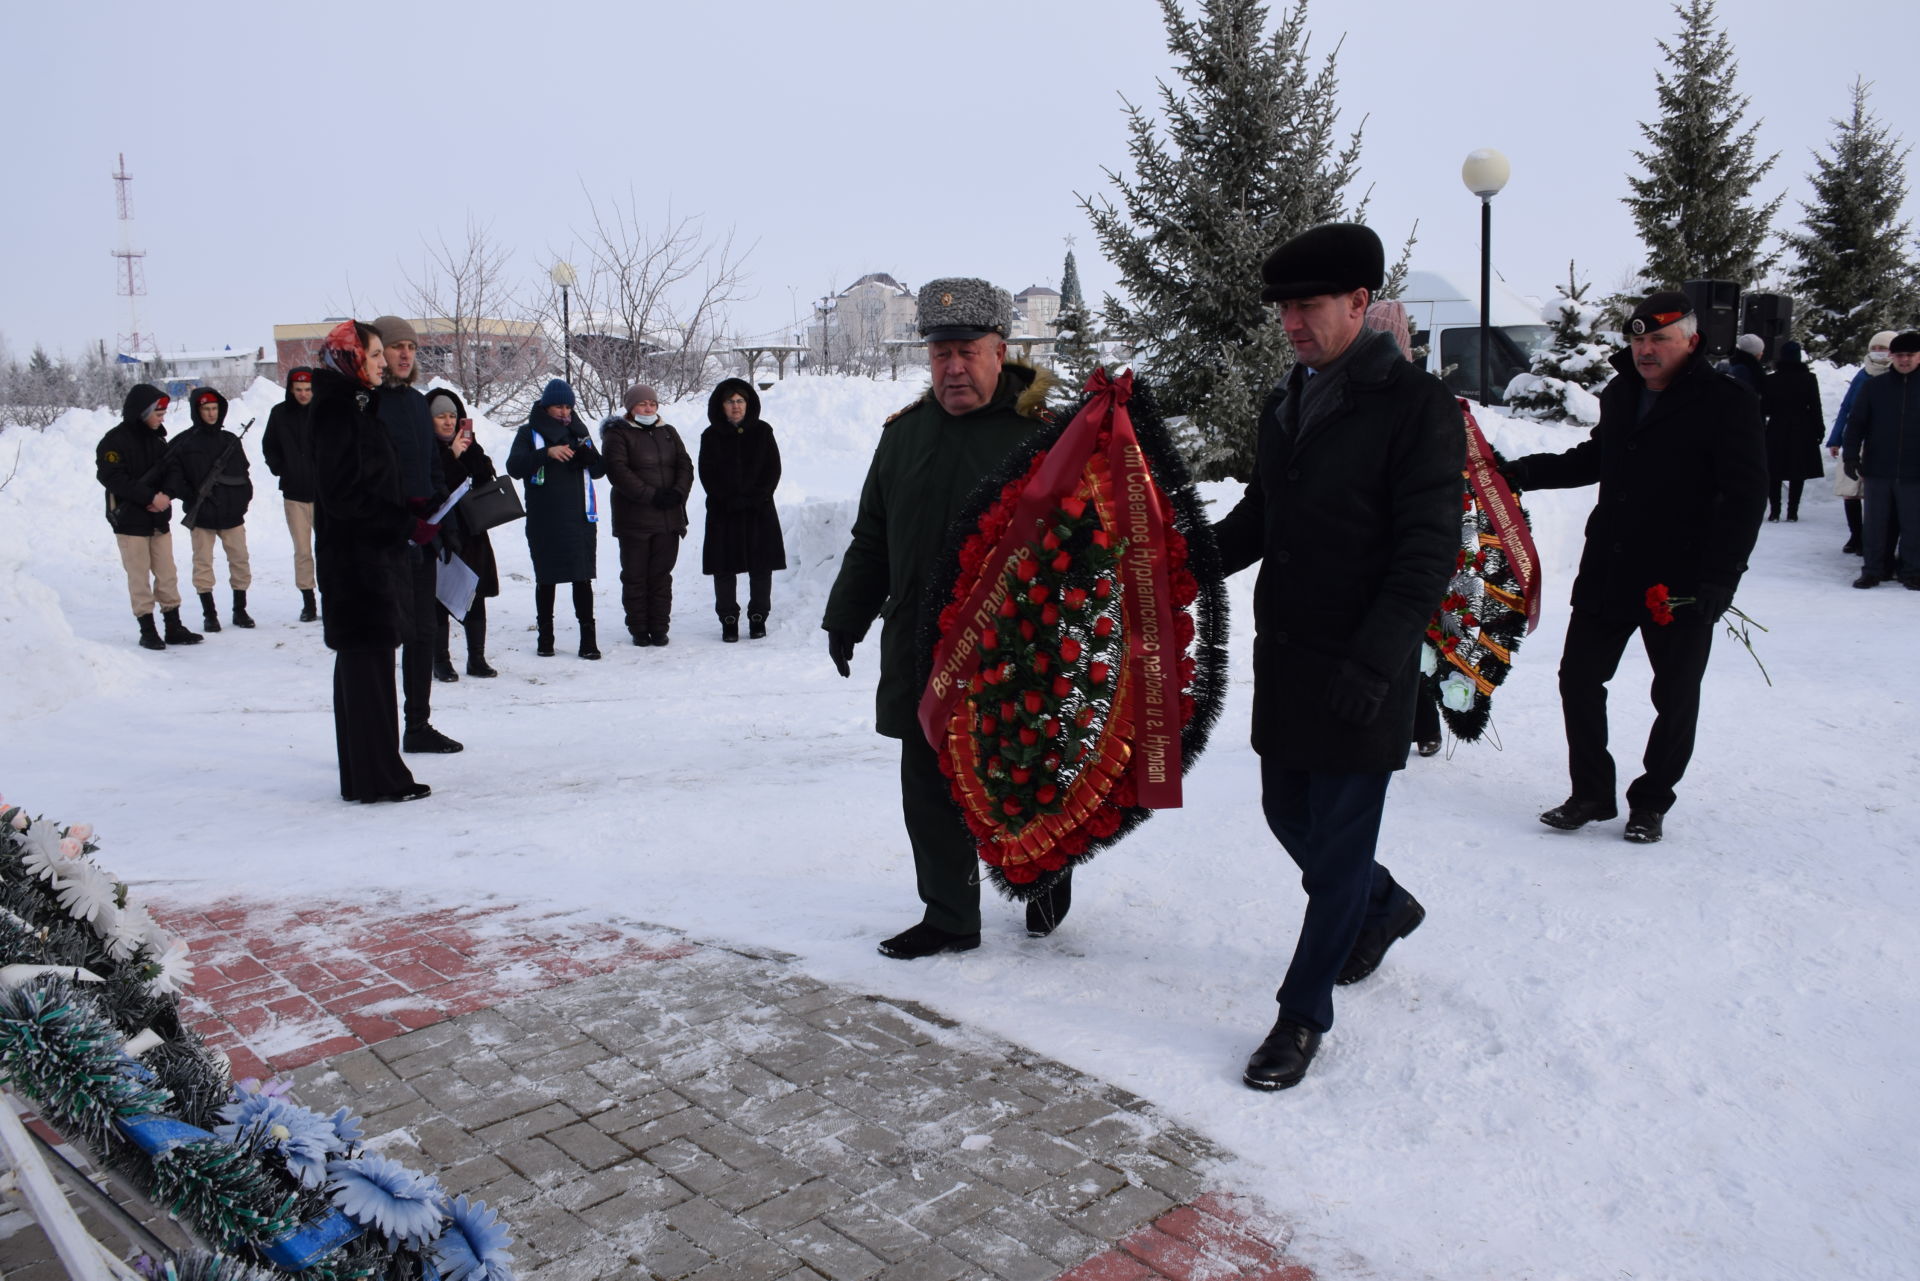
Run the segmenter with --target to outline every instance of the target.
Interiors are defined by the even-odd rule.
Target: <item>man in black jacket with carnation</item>
[[[1389,780],[1405,764],[1412,736],[1423,630],[1445,592],[1460,540],[1465,433],[1457,404],[1439,380],[1408,363],[1392,336],[1364,328],[1366,310],[1384,275],[1384,250],[1376,234],[1359,224],[1326,224],[1287,241],[1263,265],[1263,300],[1276,306],[1298,362],[1261,411],[1253,477],[1241,502],[1214,528],[1226,574],[1262,561],[1255,591],[1253,746],[1261,757],[1262,805],[1270,828],[1300,869],[1308,901],[1271,1033],[1246,1064],[1244,1083],[1263,1091],[1287,1088],[1302,1080],[1333,1017],[1332,988],[1371,975],[1393,942],[1418,928],[1425,910],[1373,857]]]
[[[1646,297],[1628,321],[1629,350],[1612,358],[1618,374],[1600,393],[1601,417],[1587,441],[1564,453],[1528,455],[1500,468],[1517,490],[1600,485],[1578,571],[1559,675],[1572,795],[1539,817],[1549,826],[1568,831],[1617,816],[1615,767],[1607,746],[1607,686],[1629,641],[1639,634],[1653,671],[1651,695],[1656,713],[1639,776],[1627,788],[1627,841],[1656,843],[1692,752],[1703,678],[1717,621],[1731,605],[1764,516],[1769,486],[1764,427],[1757,395],[1707,366],[1699,351],[1698,323],[1686,294],[1665,290]]]

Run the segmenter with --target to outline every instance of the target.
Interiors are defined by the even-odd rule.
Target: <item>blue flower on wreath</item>
[[[389,1244],[422,1247],[441,1233],[444,1196],[437,1180],[375,1153],[331,1161],[326,1168],[333,1181],[333,1204],[354,1221],[384,1233]]]
[[[219,1113],[229,1123],[214,1127],[214,1134],[230,1144],[260,1146],[284,1158],[287,1171],[304,1186],[316,1189],[324,1184],[329,1157],[349,1151],[351,1141],[360,1135],[350,1119],[346,1121],[352,1135],[342,1134],[343,1108],[331,1118],[278,1096],[264,1093],[245,1093]]]
[[[450,1220],[447,1229],[433,1246],[432,1259],[444,1281],[513,1281],[513,1255],[504,1248],[512,1243],[512,1237],[484,1201],[470,1200],[464,1195],[442,1204],[441,1208]]]

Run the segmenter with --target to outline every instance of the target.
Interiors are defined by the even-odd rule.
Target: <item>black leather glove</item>
[[[1361,727],[1372,724],[1379,716],[1389,689],[1389,681],[1352,660],[1343,660],[1328,689],[1328,701],[1331,709],[1340,719]]]
[[[653,506],[659,509],[666,510],[677,507],[680,502],[679,496],[675,490],[663,487],[655,490],[652,497]]]
[[[1720,585],[1703,583],[1696,589],[1696,602],[1700,610],[1702,619],[1709,624],[1717,620],[1726,613],[1732,602],[1734,594],[1734,589]]]
[[[857,642],[849,632],[828,629],[828,652],[839,674],[844,678],[850,677],[850,665]]]

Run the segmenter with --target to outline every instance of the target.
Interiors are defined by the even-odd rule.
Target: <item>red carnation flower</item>
[[[1057,533],[1050,529],[1044,534],[1041,543],[1042,549],[1048,551],[1054,551],[1060,548],[1060,541]]]
[[[980,638],[980,644],[983,650],[991,650],[997,648],[999,643],[997,632],[990,628],[982,632]]]
[[[1001,808],[1003,813],[1010,817],[1015,817],[1021,815],[1022,807],[1018,801],[1010,798],[1002,803]]]
[[[950,603],[940,611],[938,622],[939,629],[944,634],[949,634],[953,631],[959,615],[959,607],[957,603]]]
[[[1117,782],[1111,794],[1111,799],[1114,804],[1122,808],[1132,808],[1138,805],[1138,793],[1137,782],[1130,771]]]
[[[1110,805],[1103,805],[1089,817],[1086,826],[1092,836],[1098,838],[1109,838],[1116,833],[1121,824],[1122,818],[1121,812]]]
[[[1183,609],[1190,605],[1197,599],[1199,586],[1197,580],[1191,571],[1183,568],[1174,572],[1171,576],[1172,595],[1176,606]]]
[[[1044,871],[1056,871],[1065,867],[1067,859],[1066,853],[1057,847],[1050,850],[1039,858],[1038,864]]]
[[[1049,603],[1041,610],[1041,622],[1050,627],[1057,626],[1059,621],[1059,611],[1055,605]]]
[[[1030,863],[1002,868],[1003,873],[1009,882],[1019,884],[1030,883],[1037,879],[1040,873],[1039,869]]]
[[[1114,587],[1110,579],[1102,578],[1096,581],[1093,593],[1096,598],[1102,600],[1110,599]]]
[[[1115,626],[1114,619],[1109,615],[1103,615],[1095,621],[1093,629],[1094,635],[1105,638],[1111,635]]]
[[[997,732],[999,724],[998,718],[991,714],[981,716],[979,723],[979,733],[986,735],[991,735]]]
[[[1010,771],[1010,779],[1017,784],[1025,784],[1031,779],[1031,770],[1024,767],[1017,767]]]
[[[1055,677],[1051,687],[1053,695],[1057,698],[1065,698],[1072,692],[1073,686],[1069,677],[1063,674]]]
[[[1022,620],[1019,625],[1019,631],[1023,640],[1029,642],[1033,641],[1037,633],[1033,623],[1029,620]],[[1042,610],[1043,621],[1046,617],[1047,610]]]
[[[998,611],[999,617],[1012,618],[1017,616],[1018,606],[1015,598],[1010,595],[1002,601]]]
[[[1038,562],[1031,558],[1023,558],[1016,562],[1015,571],[1016,577],[1022,582],[1030,582],[1037,576],[1039,569]]]
[[[1082,499],[1074,496],[1069,496],[1062,499],[1059,505],[1061,511],[1065,513],[1070,520],[1077,520],[1085,513],[1086,505]]]
[[[1025,709],[1029,714],[1037,714],[1043,710],[1044,704],[1044,698],[1039,690],[1027,690],[1023,698]]]
[[[1106,684],[1110,671],[1109,665],[1104,662],[1096,661],[1091,664],[1088,670],[1089,681],[1096,686]]]
[[[1022,728],[1018,735],[1021,745],[1030,747],[1036,745],[1039,741],[1039,732],[1030,728]]]
[[[1037,675],[1045,675],[1050,665],[1047,655],[1043,653],[1035,653],[1032,662],[1032,670]]]
[[[1058,789],[1052,784],[1044,784],[1035,791],[1035,799],[1038,804],[1043,805],[1051,804],[1054,800],[1058,793]]]
[[[1062,601],[1068,608],[1076,611],[1084,607],[1087,597],[1086,590],[1077,587],[1066,590],[1062,596]]]
[[[1054,571],[1063,573],[1069,569],[1072,563],[1070,555],[1066,551],[1061,551],[1050,561],[1051,567]]]
[[[1049,598],[1050,590],[1046,585],[1037,583],[1029,588],[1026,597],[1029,602],[1036,605],[1042,604]]]
[[[1178,647],[1183,650],[1193,643],[1196,637],[1196,624],[1191,614],[1182,611],[1175,614],[1175,628]]]
[[[1090,726],[1094,718],[1094,710],[1090,705],[1079,710],[1075,717],[1076,724],[1083,729]]]
[[[1042,763],[1043,767],[1049,771],[1058,771],[1061,765],[1061,757],[1056,753],[1050,753],[1043,758]]]
[[[1010,701],[1003,701],[1000,706],[1001,719],[1010,721],[1016,714],[1016,708],[1014,703]]]
[[[1175,569],[1185,564],[1189,556],[1189,548],[1186,538],[1177,530],[1169,528],[1165,533],[1170,561]]]
[[[1076,638],[1070,636],[1062,639],[1060,646],[1060,657],[1063,662],[1071,664],[1077,661],[1082,651],[1082,646]]]
[[[1045,734],[1049,737],[1057,737],[1061,730],[1061,722],[1056,718],[1050,718],[1043,726]]]
[[[1062,837],[1059,842],[1057,848],[1064,854],[1071,857],[1076,857],[1085,853],[1087,845],[1087,838],[1085,832],[1077,829]]]

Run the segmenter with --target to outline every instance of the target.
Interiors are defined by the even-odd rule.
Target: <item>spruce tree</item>
[[[1655,73],[1660,116],[1656,123],[1639,125],[1649,149],[1633,153],[1645,172],[1627,177],[1633,195],[1625,197],[1648,255],[1642,274],[1657,288],[1673,288],[1690,279],[1727,279],[1744,287],[1766,274],[1779,255],[1764,252],[1772,221],[1785,193],[1758,207],[1750,203],[1755,187],[1779,159],[1777,154],[1756,162],[1754,129],[1742,123],[1749,99],[1733,89],[1737,68],[1727,36],[1714,25],[1714,0],[1688,0],[1674,7],[1683,24],[1676,43],[1657,42],[1671,69]]]
[[[1516,378],[1508,389],[1509,406],[1518,416],[1541,421],[1577,421],[1590,425],[1598,422],[1598,402],[1593,395],[1615,372],[1609,362],[1614,350],[1602,331],[1606,323],[1604,305],[1588,300],[1591,283],[1578,281],[1571,261],[1567,284],[1557,287],[1557,299],[1546,311],[1553,338],[1533,359],[1529,372]]]
[[[1132,176],[1107,171],[1119,200],[1080,198],[1106,256],[1116,266],[1126,298],[1104,298],[1108,335],[1132,346],[1166,413],[1187,416],[1192,463],[1202,479],[1250,475],[1261,400],[1291,363],[1291,347],[1259,299],[1259,265],[1278,244],[1308,227],[1347,216],[1344,193],[1358,166],[1359,131],[1341,146],[1335,136],[1337,75],[1332,53],[1315,69],[1308,56],[1305,0],[1289,10],[1272,34],[1266,34],[1267,8],[1256,0],[1198,0],[1196,17],[1187,19],[1178,0],[1160,0],[1179,88],[1160,83],[1160,121],[1128,103]]]
[[[1789,275],[1796,298],[1800,334],[1809,356],[1858,361],[1875,331],[1911,325],[1918,300],[1906,251],[1911,241],[1910,223],[1898,218],[1907,193],[1904,166],[1908,150],[1868,109],[1868,83],[1858,79],[1853,86],[1851,117],[1836,120],[1830,156],[1816,155],[1816,171],[1808,177],[1815,195],[1803,207],[1805,232],[1784,237],[1798,259]]]
[[[1062,375],[1063,390],[1070,399],[1077,399],[1088,377],[1099,363],[1099,353],[1093,329],[1093,319],[1086,306],[1073,253],[1068,249],[1063,270],[1061,288],[1062,304],[1054,322],[1056,334],[1054,353]]]

